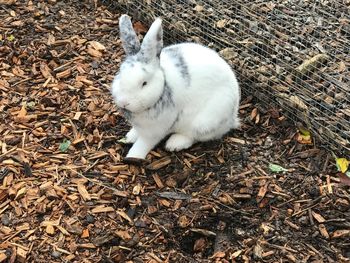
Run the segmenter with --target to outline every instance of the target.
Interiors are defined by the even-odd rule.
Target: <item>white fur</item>
[[[134,143],[126,157],[145,158],[149,151],[159,143],[166,135],[172,134],[165,144],[166,149],[172,151],[178,151],[189,147],[197,141],[205,141],[220,138],[231,129],[239,127],[238,113],[240,100],[240,90],[236,77],[229,65],[214,51],[206,47],[192,43],[184,43],[170,46],[161,50],[159,59],[156,54],[162,46],[162,37],[161,20],[157,19],[152,25],[145,37],[139,52],[132,55],[128,62],[124,62],[119,73],[112,84],[112,93],[117,105],[131,112],[130,121],[133,127],[127,135],[126,138],[129,143]],[[167,100],[164,107],[152,107],[158,102],[164,91],[165,83],[171,100]],[[128,17],[124,14],[120,19],[120,25],[128,24]],[[125,42],[129,35],[120,35]],[[131,32],[131,28],[122,28],[126,32]],[[146,80],[147,86],[141,86]],[[129,48],[124,45],[124,50]],[[127,54],[132,52],[126,50]]]

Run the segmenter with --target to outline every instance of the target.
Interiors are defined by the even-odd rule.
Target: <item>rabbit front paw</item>
[[[156,137],[154,138],[145,138],[141,136],[138,136],[135,142],[129,151],[126,157],[130,158],[134,158],[145,159],[147,155],[152,149],[156,144],[158,144],[161,139],[161,138]]]
[[[189,148],[194,142],[194,140],[193,139],[181,134],[174,134],[170,136],[170,137],[167,141],[165,147],[168,151],[180,151],[180,150]]]
[[[135,143],[138,137],[137,130],[136,132],[135,128],[131,128],[131,129],[126,135],[126,143],[131,143],[129,144]]]

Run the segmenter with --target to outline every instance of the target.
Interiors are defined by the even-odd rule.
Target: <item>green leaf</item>
[[[7,40],[12,42],[13,40],[14,42],[15,38],[12,34],[8,36],[7,39]]]
[[[345,175],[349,177],[350,179],[350,170],[346,172]]]
[[[120,139],[119,138],[118,142],[123,144],[127,144],[127,141],[125,137],[124,137]]]
[[[286,169],[276,164],[274,164],[270,163],[269,166],[270,171],[278,173],[281,172],[285,172],[289,170],[287,169]]]
[[[303,127],[299,127],[299,131],[301,135],[302,134],[304,136],[311,136],[311,135],[310,131],[306,129]]]
[[[64,139],[63,141],[59,146],[59,150],[62,152],[66,152],[68,149],[71,143],[70,140],[68,140]]]
[[[30,109],[34,109],[35,105],[36,105],[34,101],[33,101],[26,103],[26,106]]]

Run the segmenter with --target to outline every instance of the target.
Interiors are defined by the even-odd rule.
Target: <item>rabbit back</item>
[[[239,122],[238,113],[240,98],[240,91],[238,83],[234,73],[228,64],[214,51],[198,44],[190,43],[183,43],[170,46],[163,49],[160,58],[160,63],[166,79],[173,91],[172,95],[177,109],[179,110],[172,132],[185,134],[196,139],[198,141],[204,141],[218,138],[233,128],[239,128]]]

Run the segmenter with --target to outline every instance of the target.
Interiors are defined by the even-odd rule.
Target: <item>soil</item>
[[[113,103],[109,90],[110,84],[124,56],[118,36],[118,15],[95,3],[83,1],[28,1],[2,0],[0,7],[0,187],[0,262],[350,262],[350,191],[337,172],[332,153],[315,140],[301,140],[298,128],[285,117],[281,109],[262,105],[251,97],[243,97],[240,110],[243,127],[229,133],[221,140],[193,145],[191,149],[175,153],[165,152],[163,142],[148,155],[148,162],[140,165],[130,164],[122,160],[130,146],[123,144],[121,140],[130,127]],[[141,35],[145,25],[138,21]]]

